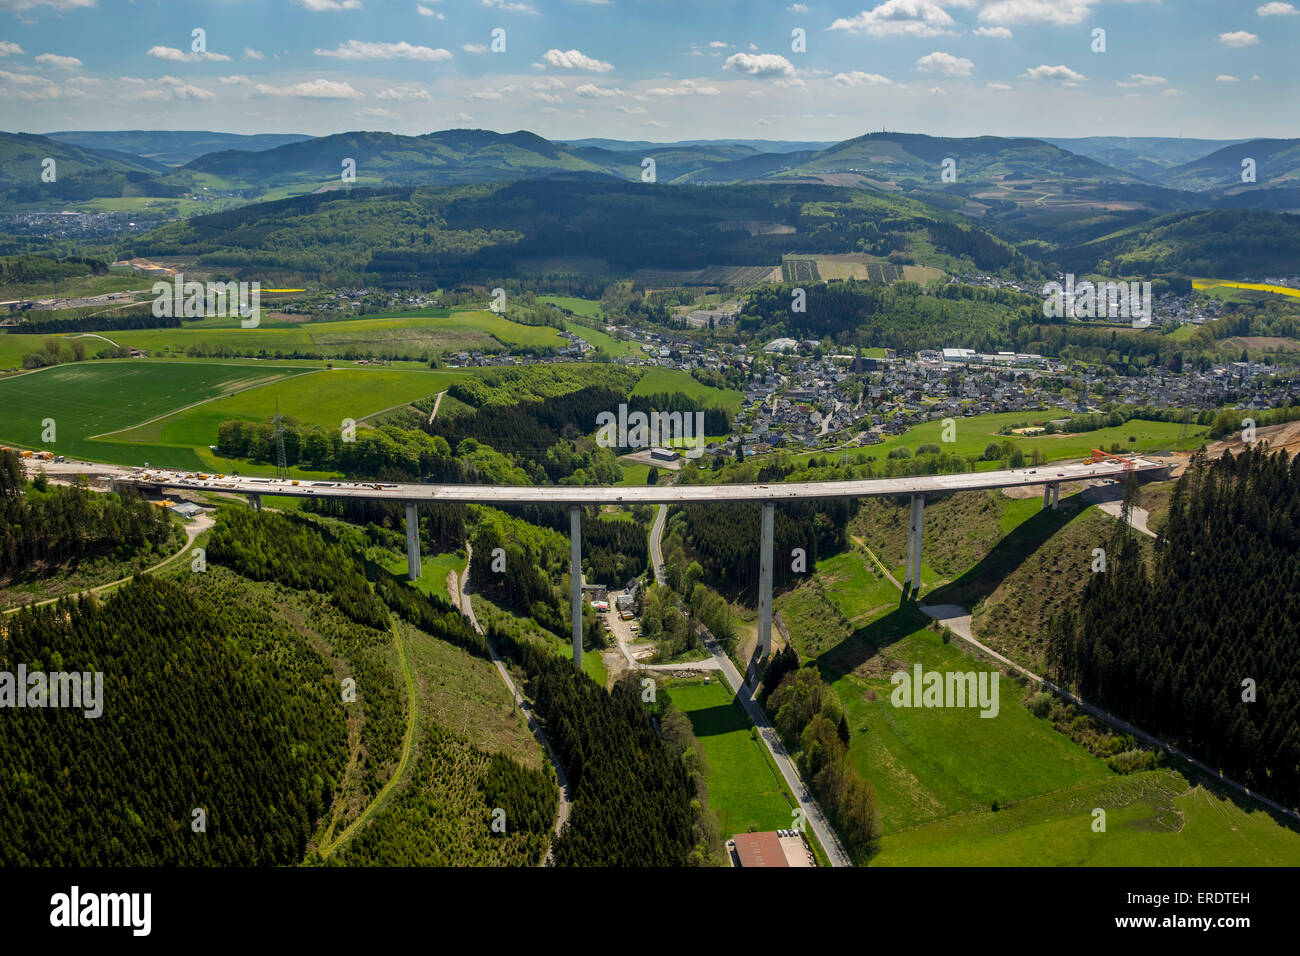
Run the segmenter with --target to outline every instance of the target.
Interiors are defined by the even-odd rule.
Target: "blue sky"
[[[799,3],[788,0],[11,0],[0,0],[0,129],[39,132],[67,129],[150,128],[325,134],[358,128],[413,134],[454,127],[533,131],[557,139],[598,136],[627,139],[743,138],[837,140],[884,128],[942,135],[1300,137],[1300,3],[1223,0],[899,0]],[[505,52],[491,52],[493,30],[504,30]],[[1105,53],[1092,50],[1097,28],[1105,30]],[[194,52],[193,30],[205,31],[202,52]],[[795,51],[794,29],[804,30],[805,50]]]

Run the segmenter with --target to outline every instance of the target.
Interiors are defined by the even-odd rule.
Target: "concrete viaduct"
[[[1167,464],[1135,458],[1094,464],[1044,465],[1033,468],[917,477],[766,484],[619,486],[516,486],[317,481],[218,476],[206,479],[167,471],[115,476],[116,482],[147,487],[209,490],[246,495],[254,509],[260,509],[263,494],[312,498],[364,498],[405,504],[409,577],[413,580],[421,576],[417,505],[424,502],[470,503],[492,505],[532,504],[569,505],[570,514],[571,607],[573,624],[573,659],[580,668],[582,660],[581,515],[583,506],[761,501],[758,643],[758,662],[767,657],[771,647],[774,505],[780,501],[910,495],[911,503],[904,590],[908,595],[920,587],[925,498],[927,494],[1043,485],[1043,508],[1057,508],[1061,482],[1125,478],[1128,473],[1164,473]]]

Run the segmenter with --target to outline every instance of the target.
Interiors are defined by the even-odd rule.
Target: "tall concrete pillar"
[[[923,532],[925,504],[923,495],[915,495],[916,504],[915,540],[913,566],[913,586],[919,596],[922,580]]]
[[[1060,483],[1058,482],[1052,485],[1052,505],[1051,503],[1052,510],[1057,510],[1059,503]]]
[[[418,518],[416,502],[405,502],[405,509],[408,567],[408,577],[412,582],[421,577],[422,573],[420,554]]]
[[[575,504],[570,506],[571,546],[570,556],[571,586],[571,607],[573,627],[573,659],[576,666],[581,670],[583,653],[582,638],[582,593],[581,530],[581,507]]]
[[[1048,508],[1050,503],[1051,485],[1049,484],[1044,484],[1043,489],[1043,502],[1042,504],[1044,509]]]
[[[261,494],[251,493],[247,495],[250,505],[255,512],[260,512],[261,508]]]
[[[774,527],[774,504],[764,501],[762,505],[761,524],[758,636],[758,655],[760,660],[767,658],[771,650],[773,569]]]
[[[904,580],[904,593],[908,594],[915,580],[916,556],[917,548],[916,531],[918,519],[918,511],[921,498],[917,495],[912,495],[910,502],[910,509],[908,523],[908,533],[906,545],[906,550]]]

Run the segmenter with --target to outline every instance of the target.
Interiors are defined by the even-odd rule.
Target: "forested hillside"
[[[16,613],[1,623],[0,671],[15,672],[20,663],[29,669],[97,671],[103,674],[102,716],[87,719],[81,710],[6,710],[0,742],[0,779],[5,780],[5,798],[0,801],[0,864],[80,866],[292,865],[300,861],[318,819],[329,809],[332,793],[346,763],[347,739],[337,686],[319,655],[284,621],[246,605],[213,600],[203,589],[142,576],[102,601],[83,599]],[[206,833],[192,830],[195,808],[206,810]]]
[[[1057,618],[1049,632],[1048,663],[1057,676],[1084,697],[1175,743],[1229,775],[1292,806],[1300,799],[1300,564],[1300,462],[1261,448],[1211,461],[1198,455],[1175,486],[1150,575],[1123,537],[1109,545],[1107,571],[1091,575],[1078,608]]]
[[[42,474],[31,486],[24,480],[20,457],[10,450],[0,454],[0,583],[19,574],[44,574],[57,567],[99,557],[114,557],[123,560],[142,553],[163,550],[175,540],[174,526],[168,512],[153,505],[129,488],[118,494],[94,494],[83,488],[49,484]]]

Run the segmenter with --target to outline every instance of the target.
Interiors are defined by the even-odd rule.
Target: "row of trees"
[[[834,689],[823,680],[815,668],[790,667],[790,658],[779,661],[774,658],[764,679],[765,704],[774,724],[792,750],[796,750],[800,769],[856,862],[865,863],[875,848],[883,831],[874,787],[857,773],[848,759],[849,728],[839,699]],[[783,653],[789,655],[795,653],[787,648]],[[779,677],[779,684],[770,684]]]

